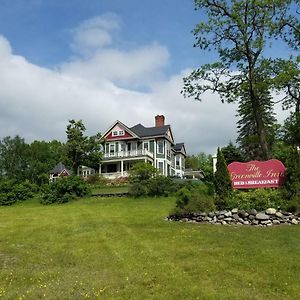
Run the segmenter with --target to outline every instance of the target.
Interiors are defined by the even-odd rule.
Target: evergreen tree
[[[263,160],[265,159],[259,138],[259,134],[257,128],[256,119],[253,113],[252,103],[250,99],[250,91],[246,88],[241,95],[239,104],[238,109],[238,113],[239,119],[237,123],[238,130],[238,134],[237,141],[239,143],[242,153],[246,160]],[[274,116],[273,105],[272,99],[267,85],[262,81],[258,94],[259,98],[259,109],[265,133],[267,140],[267,145],[268,149],[272,150],[275,140],[276,120]]]
[[[217,158],[216,171],[214,175],[215,177],[214,184],[215,182],[215,189],[217,196],[216,200],[216,204],[219,209],[223,209],[226,208],[226,198],[230,196],[232,189],[230,176],[224,156],[221,150],[218,147],[217,154]]]
[[[228,145],[224,147],[221,148],[221,150],[224,156],[227,165],[235,161],[239,162],[243,162],[244,160],[244,158],[239,148],[237,147],[230,141]]]

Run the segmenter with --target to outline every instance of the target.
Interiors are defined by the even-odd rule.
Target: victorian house
[[[171,127],[170,125],[165,125],[165,118],[162,114],[155,117],[155,126],[151,127],[146,127],[141,124],[129,127],[119,121],[114,122],[103,135],[103,148],[104,154],[99,173],[108,178],[128,177],[128,172],[133,164],[139,161],[147,162],[155,166],[163,176],[171,176],[184,177],[186,151],[183,143],[175,143]]]

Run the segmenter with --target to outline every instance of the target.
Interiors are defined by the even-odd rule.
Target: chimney
[[[155,118],[155,127],[160,127],[165,125],[165,119],[164,115],[156,115]]]

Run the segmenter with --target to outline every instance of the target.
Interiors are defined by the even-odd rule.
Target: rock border
[[[273,208],[269,208],[264,211],[258,212],[254,209],[248,211],[236,209],[229,210],[209,212],[195,213],[190,213],[182,215],[183,216],[171,215],[165,219],[172,221],[188,222],[197,223],[205,223],[219,225],[250,225],[254,226],[267,227],[275,225],[296,225],[300,224],[300,212],[293,214],[293,213],[277,210]]]

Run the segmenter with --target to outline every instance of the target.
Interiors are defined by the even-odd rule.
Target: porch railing
[[[127,158],[134,157],[147,156],[153,158],[153,153],[145,149],[141,149],[139,150],[123,151],[107,153],[104,154],[104,158]]]

